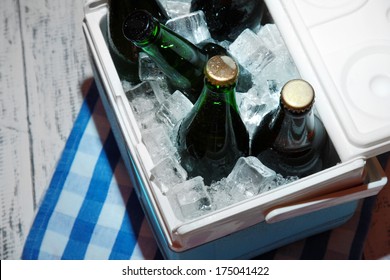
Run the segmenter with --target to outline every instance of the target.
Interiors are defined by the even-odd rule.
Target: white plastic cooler
[[[186,222],[176,216],[167,199],[150,179],[150,170],[154,167],[151,158],[142,141],[142,137],[111,58],[105,40],[108,7],[104,1],[93,1],[86,5],[83,27],[91,55],[99,91],[123,158],[144,210],[164,257],[171,259],[218,259],[249,258],[294,241],[335,227],[345,222],[353,215],[359,199],[377,194],[386,183],[387,179],[375,156],[390,149],[390,112],[387,107],[390,103],[390,17],[390,2],[385,0],[334,0],[330,1],[310,0],[270,0],[266,2],[271,14],[280,30],[302,76],[312,84],[316,91],[316,107],[335,146],[341,162],[333,167],[239,203]]]

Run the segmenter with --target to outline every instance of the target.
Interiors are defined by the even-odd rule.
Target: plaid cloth
[[[22,259],[162,259],[161,255],[132,186],[107,119],[102,103],[99,97],[95,83],[92,84],[72,130],[50,184],[38,210],[24,247]],[[362,201],[352,219],[341,227],[305,239],[257,257],[257,259],[361,259],[363,246],[369,225],[372,207],[375,201],[374,197]]]

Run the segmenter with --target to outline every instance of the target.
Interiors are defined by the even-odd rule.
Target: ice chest
[[[317,109],[334,144],[341,162],[335,166],[263,194],[189,221],[183,221],[177,218],[167,199],[150,179],[150,170],[154,167],[151,157],[143,143],[141,134],[106,45],[106,24],[108,8],[105,1],[93,1],[86,4],[83,26],[91,57],[98,89],[127,169],[142,206],[164,257],[168,259],[224,259],[249,258],[289,243],[343,224],[354,214],[359,199],[377,194],[386,183],[387,179],[375,156],[390,149],[390,56],[390,2],[386,0],[369,1],[365,0],[324,1],[316,0],[268,0],[267,6],[287,45],[303,78],[313,84],[317,95]]]

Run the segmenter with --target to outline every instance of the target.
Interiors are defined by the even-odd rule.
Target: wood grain
[[[50,181],[83,100],[82,86],[92,75],[86,44],[81,27],[83,16],[83,8],[85,0],[2,0],[0,12],[0,177],[0,206],[1,210],[0,239],[0,259],[15,259],[19,258],[36,210]],[[378,207],[374,219],[378,225],[383,223],[383,219],[388,217],[382,211],[388,211],[388,207]],[[378,251],[381,244],[377,242],[379,234],[373,231],[368,238]],[[388,200],[390,195],[388,191],[381,196]],[[390,239],[386,236],[385,243]],[[376,249],[370,246],[370,250]]]
[[[82,25],[84,0],[37,0],[33,1],[23,0],[3,0],[0,15],[0,30],[2,38],[0,42],[0,175],[1,240],[0,259],[18,259],[36,210],[50,181],[83,100],[82,84],[92,76],[88,52],[82,30]]]
[[[4,0],[0,14],[0,30],[2,39],[0,41],[0,112],[1,116],[0,125],[0,199],[1,213],[0,240],[1,244],[0,259],[18,258],[26,235],[33,216],[33,195],[31,171],[31,160],[29,148],[30,138],[28,131],[28,122],[23,51],[19,17],[19,7],[18,2],[11,0]]]
[[[20,0],[20,7],[22,31],[22,36],[24,40],[24,50],[27,96],[27,112],[30,119],[29,129],[32,136],[31,142],[33,169],[33,180],[35,205],[39,202],[45,189],[48,185],[54,169],[80,108],[83,98],[81,87],[84,81],[92,74],[86,45],[82,30],[83,9],[84,1],[76,0],[61,1],[57,0],[38,0],[32,1]]]

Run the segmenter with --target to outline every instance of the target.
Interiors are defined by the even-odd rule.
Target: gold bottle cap
[[[313,87],[307,82],[303,80],[299,79],[294,79],[296,80],[291,80],[285,84],[281,91],[281,101],[284,107],[289,110],[293,112],[301,113],[311,109],[314,102],[315,93]]]
[[[238,72],[238,67],[235,61],[229,56],[217,55],[209,59],[206,65],[205,70],[205,74],[206,78],[211,84],[219,86],[228,86],[232,85],[237,82]]]

